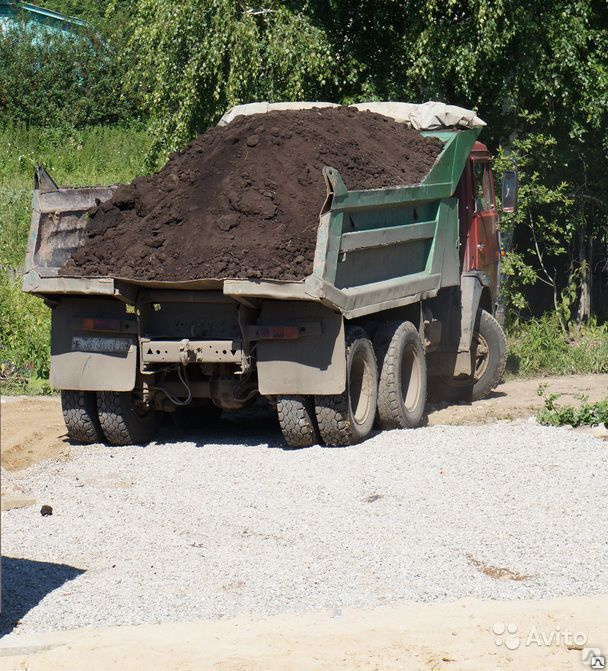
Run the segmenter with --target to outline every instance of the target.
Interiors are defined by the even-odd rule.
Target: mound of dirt
[[[84,242],[62,269],[64,275],[109,276],[146,280],[184,280],[202,278],[237,278],[300,279],[311,273],[319,214],[326,195],[322,166],[336,167],[349,190],[417,184],[427,175],[443,145],[379,114],[342,107],[292,111],[279,111],[238,118],[226,126],[213,128],[189,144],[183,152],[173,154],[163,169],[153,176],[136,178],[130,185],[120,186],[110,200],[90,210]]]

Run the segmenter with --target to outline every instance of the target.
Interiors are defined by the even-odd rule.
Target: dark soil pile
[[[120,186],[110,200],[90,210],[83,244],[61,270],[64,275],[109,276],[146,280],[187,280],[201,278],[239,278],[300,279],[311,273],[320,210],[326,195],[322,166],[336,167],[349,189],[366,189],[419,183],[428,173],[443,145],[437,140],[424,138],[416,131],[375,113],[341,107],[295,111],[278,111],[234,119],[228,126],[213,128],[189,144],[183,152],[172,155],[164,168],[153,176],[136,178],[130,185]]]

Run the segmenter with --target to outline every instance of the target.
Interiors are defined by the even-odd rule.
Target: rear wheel
[[[505,370],[507,352],[506,339],[502,328],[493,316],[484,310],[479,309],[471,344],[471,350],[473,374],[464,378],[444,377],[437,377],[429,378],[429,394],[433,399],[453,402],[461,400],[470,401],[480,400],[488,395],[499,383]]]
[[[102,391],[98,392],[97,399],[98,415],[102,430],[109,443],[116,445],[142,444],[150,441],[156,433],[158,424],[158,414],[152,409],[143,403],[131,392]]]
[[[319,440],[313,399],[308,396],[278,396],[277,401],[277,412],[282,434],[287,444],[292,447],[306,447],[316,444]]]
[[[389,322],[380,328],[375,337],[376,352],[378,357],[380,376],[378,390],[378,423],[380,428],[385,430],[411,428],[419,426],[423,420],[426,400],[427,373],[424,349],[417,328],[410,322]]]
[[[378,385],[378,373],[374,349],[365,331],[359,327],[347,327],[346,338],[346,389],[342,394],[327,396],[315,396],[315,410],[321,438],[329,446],[342,446],[354,444],[366,438],[372,429],[376,412]]]
[[[78,443],[89,444],[103,441],[103,435],[97,412],[96,393],[90,391],[68,390],[61,390],[61,401],[63,416],[69,439]]]

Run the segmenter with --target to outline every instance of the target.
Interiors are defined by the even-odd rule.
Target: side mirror
[[[517,171],[513,170],[504,172],[502,179],[502,211],[510,213],[517,211],[518,176]]]

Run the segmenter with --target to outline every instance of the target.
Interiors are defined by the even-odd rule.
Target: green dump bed
[[[241,301],[257,298],[319,301],[339,310],[347,317],[355,317],[406,304],[435,295],[441,287],[459,285],[459,245],[458,204],[454,192],[480,129],[471,130],[424,132],[425,136],[438,137],[445,145],[426,178],[418,185],[356,191],[347,190],[338,171],[330,167],[323,169],[329,195],[321,212],[312,274],[298,282],[213,278],[180,282],[156,282],[136,281],[120,278],[80,278],[59,276],[59,269],[81,242],[86,222],[84,213],[97,202],[110,198],[114,187],[71,189],[59,189],[43,171],[37,174],[32,209],[32,218],[25,265],[23,290],[45,296],[64,294],[93,295],[116,295],[126,300],[135,295],[138,286],[163,289],[218,290]]]

